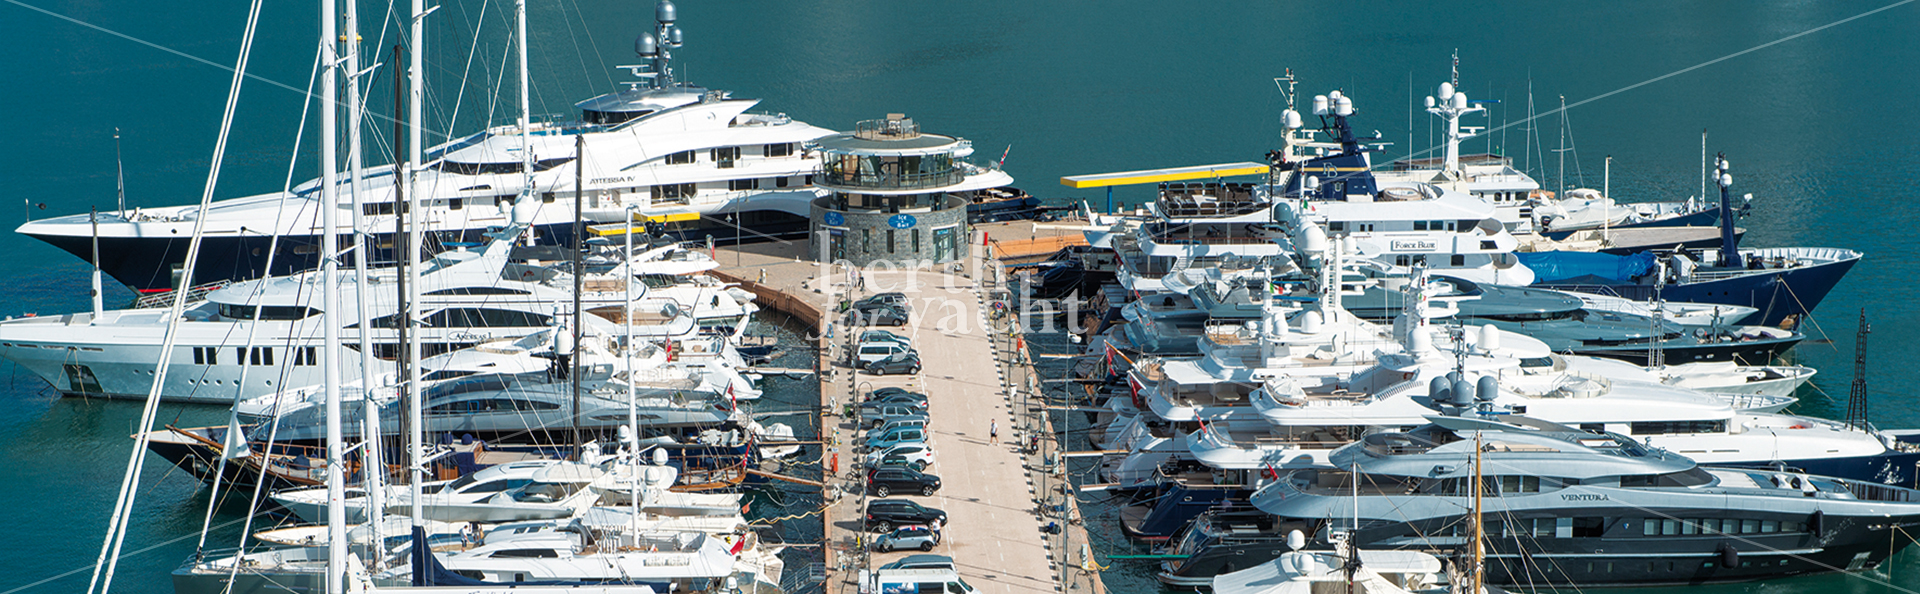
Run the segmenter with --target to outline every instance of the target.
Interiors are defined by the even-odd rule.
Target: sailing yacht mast
[[[407,330],[402,370],[417,370],[420,359],[419,332],[414,328],[420,291],[420,268],[414,261],[421,249],[422,234],[417,215],[420,211],[416,178],[422,158],[423,87],[424,19],[432,10],[425,7],[425,0],[411,0],[409,41],[412,46],[409,55],[406,91],[408,105],[407,158],[402,164],[396,165],[397,184],[404,184],[406,201],[406,229],[408,237],[406,253],[396,258],[405,264],[406,287],[401,316]],[[411,530],[416,542],[425,542],[425,527],[422,485],[427,477],[421,461],[426,455],[423,407],[417,388],[408,372],[403,372],[400,395],[407,408],[411,506]],[[415,568],[415,576],[421,575],[424,568]]]
[[[378,529],[380,518],[384,517],[385,495],[380,476],[384,469],[380,454],[379,409],[373,399],[375,360],[371,314],[372,309],[368,265],[374,247],[365,218],[365,193],[363,169],[362,141],[364,106],[360,83],[361,75],[357,2],[348,2],[345,8],[345,67],[349,77],[345,80],[348,105],[348,162],[355,261],[354,265],[356,308],[361,379],[363,421],[361,429],[363,478],[368,500],[367,520],[373,543],[384,541]],[[326,201],[326,208],[331,211],[337,203]],[[370,565],[380,561],[377,554]]]
[[[535,190],[533,173],[535,161],[533,153],[530,122],[530,99],[527,46],[526,0],[515,0],[516,42],[519,91],[519,119],[518,123],[521,142],[523,186],[518,202],[527,203],[531,201]],[[534,240],[534,230],[530,225],[524,232],[527,245],[532,245]]]
[[[338,352],[338,245],[336,212],[338,203],[337,172],[337,70],[337,15],[336,0],[320,0],[321,83],[320,120],[322,247],[322,300],[321,324],[325,343],[320,353],[325,400],[327,448],[327,467],[326,482],[328,506],[328,569],[326,579],[326,594],[344,593],[347,546],[343,477],[339,469],[344,468],[344,444],[340,419]]]

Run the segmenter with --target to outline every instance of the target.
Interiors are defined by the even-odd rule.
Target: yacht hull
[[[1851,257],[1837,258],[1831,261],[1794,268],[1772,269],[1723,278],[1668,284],[1660,287],[1660,298],[1670,301],[1713,303],[1751,307],[1759,311],[1745,323],[1769,326],[1781,326],[1789,319],[1797,320],[1811,312],[1845,276],[1859,260],[1858,253]],[[1640,301],[1655,300],[1655,286],[1646,284],[1611,285],[1557,284],[1549,282],[1532,285],[1540,288],[1609,294]],[[1741,251],[1748,257],[1767,250]]]

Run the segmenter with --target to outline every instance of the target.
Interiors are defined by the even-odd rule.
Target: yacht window
[[[785,176],[775,177],[775,186],[781,188],[788,187],[789,183],[789,178]]]
[[[793,143],[772,143],[765,146],[765,156],[770,157],[784,157],[792,155],[793,151]]]
[[[557,558],[558,554],[553,549],[518,549],[514,550],[507,550],[497,551],[490,555],[491,558]]]
[[[1632,435],[1697,434],[1703,433],[1712,434],[1726,432],[1726,420],[1698,420],[1694,421],[1647,422],[1635,422],[1630,425],[1630,431]]]
[[[451,198],[448,202],[448,208],[451,210],[463,210],[464,200],[460,198]]]
[[[710,155],[713,160],[717,162],[729,162],[738,160],[740,157],[740,147],[721,147],[710,149]],[[722,165],[723,167],[728,165]]]
[[[320,312],[306,306],[262,306],[258,312],[262,321],[290,321],[304,319]],[[255,307],[248,305],[220,304],[219,313],[221,317],[231,320],[252,320],[255,315]]]
[[[463,377],[475,374],[477,372],[460,370],[438,370],[427,374],[421,378],[424,381],[439,381]]]
[[[436,312],[425,319],[425,326],[435,328],[490,327],[544,327],[552,325],[552,318],[546,315],[520,311],[485,308],[451,308]]]
[[[1465,267],[1465,256],[1460,254],[1455,254],[1450,256],[1450,265],[1454,267]]]
[[[758,179],[752,178],[736,179],[729,180],[729,190],[737,191],[758,189]]]
[[[495,493],[517,488],[531,483],[531,479],[501,479],[475,484],[474,475],[467,475],[444,488],[457,493]]]
[[[529,291],[502,287],[478,286],[461,287],[437,290],[426,293],[426,295],[529,295]]]
[[[554,192],[543,192],[542,195],[542,202],[551,204],[555,202],[556,196]]]
[[[1345,230],[1345,222],[1341,221],[1331,221],[1327,223],[1327,231],[1339,232]]]
[[[677,164],[689,164],[695,162],[695,151],[690,150],[670,154],[666,156],[665,163],[670,165]]]
[[[652,197],[656,199],[661,199],[684,198],[693,197],[697,191],[695,184],[691,183],[684,183],[680,184],[666,184],[653,186],[651,190]]]
[[[294,347],[291,349],[293,353],[293,364],[296,366],[315,366],[319,365],[319,361],[317,357],[317,347],[306,346],[304,347]]]
[[[1418,231],[1423,231],[1427,230],[1427,221],[1413,221],[1413,230]]]

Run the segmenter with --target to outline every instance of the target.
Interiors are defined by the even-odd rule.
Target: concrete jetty
[[[805,242],[774,242],[718,249],[715,255],[722,267],[715,272],[761,296],[760,303],[815,329],[820,350],[821,438],[828,444],[820,462],[826,466],[826,592],[859,592],[862,572],[916,551],[882,553],[866,550],[874,535],[862,532],[866,500],[859,420],[842,415],[847,404],[876,389],[894,385],[929,395],[930,440],[936,462],[926,471],[942,478],[942,489],[930,497],[893,495],[946,511],[950,518],[933,553],[952,557],[962,578],[983,594],[1053,592],[1101,593],[1105,587],[1082,550],[1088,540],[1073,498],[1064,495],[1057,464],[1059,448],[1039,392],[1040,385],[1016,323],[992,315],[995,300],[1010,302],[999,261],[980,254],[935,270],[863,271],[858,276],[804,258]],[[872,376],[848,366],[848,354],[862,327],[844,327],[836,314],[840,302],[890,290],[907,294],[913,309],[909,325],[887,329],[908,336],[922,356],[923,370],[916,375]],[[1019,222],[975,226],[975,242],[984,230],[989,237],[1027,240],[1079,234],[1072,230]],[[1021,451],[1031,435],[1040,437],[1040,452]],[[999,441],[990,439],[989,427],[998,424]]]

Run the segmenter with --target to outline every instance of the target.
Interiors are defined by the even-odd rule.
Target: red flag
[[[745,536],[733,536],[731,537],[737,539],[733,544],[730,550],[730,554],[737,556],[743,550],[746,540]]]

